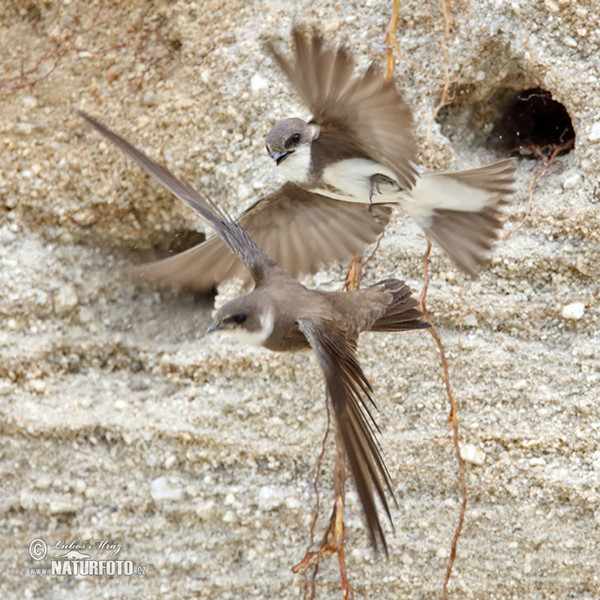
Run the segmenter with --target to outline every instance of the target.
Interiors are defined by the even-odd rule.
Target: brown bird
[[[387,554],[385,536],[378,516],[375,499],[376,493],[391,523],[391,516],[385,490],[393,497],[392,482],[382,456],[377,434],[379,430],[372,414],[374,403],[371,387],[356,358],[357,338],[362,331],[402,331],[429,327],[405,283],[396,279],[387,279],[367,288],[352,292],[326,292],[305,288],[261,249],[242,226],[233,220],[211,200],[201,195],[98,121],[85,113],[79,114],[133,159],[164,186],[193,209],[214,228],[219,237],[240,259],[254,281],[254,289],[249,293],[231,300],[217,311],[215,321],[208,331],[226,330],[248,342],[260,345],[273,351],[294,352],[312,348],[321,368],[353,477],[364,512],[371,541],[376,549],[380,543]]]
[[[293,32],[295,55],[291,60],[285,57],[269,43],[268,48],[292,85],[314,115],[309,122],[294,117],[276,123],[266,137],[267,150],[287,179],[308,191],[346,202],[375,206],[381,203],[401,205],[460,267],[471,274],[486,261],[486,254],[501,228],[500,207],[513,189],[515,168],[511,159],[484,167],[463,171],[438,173],[428,171],[416,164],[416,144],[413,138],[411,111],[391,81],[385,81],[373,63],[362,76],[356,75],[353,57],[344,48],[330,49],[317,33],[309,37],[296,27]]]

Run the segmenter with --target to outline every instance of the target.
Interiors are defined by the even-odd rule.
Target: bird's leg
[[[344,289],[348,291],[355,290],[359,289],[362,276],[363,255],[360,255],[353,258],[349,265],[344,286]]]
[[[320,548],[315,552],[308,552],[300,563],[291,568],[294,573],[305,574],[308,569],[312,567],[315,575],[321,559],[326,553],[337,553],[339,565],[343,600],[349,600],[350,594],[345,557],[344,540],[344,530],[343,515],[345,499],[346,465],[345,461],[346,457],[341,437],[337,429],[335,438],[336,446],[336,454],[334,470],[334,483],[335,501],[329,525],[325,534]]]
[[[381,187],[384,184],[391,186],[399,192],[400,188],[399,184],[391,178],[383,174],[379,173],[376,173],[369,178],[370,184],[370,188],[369,201],[372,205],[375,194],[379,195],[383,195]]]
[[[382,191],[381,186],[385,184],[394,188],[393,191],[387,191],[388,194],[401,190],[401,188],[396,181],[385,175],[380,173],[376,173],[369,178],[369,211],[372,217],[376,216],[373,212],[372,208],[374,203],[373,199],[376,194],[381,196],[385,193]]]

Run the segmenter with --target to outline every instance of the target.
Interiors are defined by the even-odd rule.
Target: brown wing
[[[295,60],[288,60],[270,44],[268,48],[292,84],[313,113],[313,121],[324,126],[330,125],[337,129],[345,130],[353,136],[357,145],[374,160],[393,170],[402,186],[412,188],[417,178],[415,144],[412,135],[412,113],[392,83],[384,81],[383,76],[372,64],[363,76],[355,76],[353,59],[345,49],[325,47],[322,37],[315,33],[310,38],[297,28],[293,32],[296,53]]]
[[[92,125],[97,131],[110,140],[149,174],[159,181],[168,190],[193,209],[214,228],[217,234],[228,248],[240,258],[258,285],[270,270],[279,269],[271,258],[262,251],[244,229],[238,223],[234,221],[216,204],[209,198],[200,194],[184,182],[178,179],[167,169],[154,161],[123,138],[111,130],[106,126],[86,113],[79,111],[80,115]]]
[[[370,407],[375,407],[372,397],[372,389],[355,356],[354,345],[346,340],[342,332],[331,324],[310,319],[299,319],[299,327],[315,352],[324,375],[328,392],[334,411],[359,497],[364,511],[371,541],[376,550],[379,542],[387,556],[387,545],[381,524],[378,517],[374,491],[376,492],[390,521],[391,516],[385,492],[386,488],[393,498],[392,482],[384,462],[376,435],[379,430],[370,411]]]
[[[330,263],[349,260],[361,252],[364,246],[374,242],[383,231],[390,218],[391,208],[380,205],[371,206],[337,201],[305,190],[292,183],[286,183],[280,189],[255,203],[240,216],[239,223],[262,250],[279,265],[295,277],[315,272],[322,266]],[[227,279],[237,277],[249,281],[248,272],[239,259],[229,251],[219,238],[214,237],[187,251],[172,257],[130,269],[135,276],[199,291],[206,290]]]

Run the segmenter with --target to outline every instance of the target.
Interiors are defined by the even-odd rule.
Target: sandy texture
[[[299,596],[303,580],[289,571],[306,550],[315,499],[312,484],[326,421],[321,373],[308,357],[278,356],[219,337],[203,338],[214,301],[135,287],[115,273],[118,267],[161,255],[205,226],[82,122],[74,111],[83,107],[235,212],[281,183],[264,149],[264,136],[278,117],[307,114],[261,46],[268,35],[287,43],[295,21],[315,22],[332,39],[349,41],[362,66],[384,56],[384,33],[393,2],[141,1],[54,3],[10,0],[0,5],[0,264],[1,560],[0,586],[3,598],[286,598]],[[568,108],[577,136],[575,151],[559,158],[535,186],[531,215],[522,229],[497,246],[491,266],[477,281],[463,280],[438,250],[433,253],[429,307],[456,371],[460,317],[464,323],[459,381],[462,435],[468,462],[469,506],[450,590],[453,598],[600,598],[600,353],[599,250],[600,88],[598,80],[599,13],[597,1],[486,1],[458,2],[447,46],[451,78],[458,78],[455,103],[427,132],[443,79],[443,23],[438,2],[403,1],[396,82],[414,108],[423,163],[440,168],[475,166],[499,159],[485,144],[495,107],[485,105],[499,87],[543,87]],[[396,534],[389,533],[390,560],[371,552],[354,491],[348,495],[348,565],[355,598],[439,597],[458,508],[458,482],[436,349],[427,332],[363,337],[359,356],[376,389],[388,467],[397,486]],[[118,557],[148,568],[145,576],[109,577],[30,576],[29,567],[44,566],[61,551],[51,547],[45,560],[33,562],[26,549],[35,537],[47,542],[105,540],[123,545]],[[398,213],[365,277],[366,281],[402,275],[419,291],[424,240],[417,228]],[[519,160],[519,190],[510,207],[509,231],[525,213],[528,185],[541,162]],[[336,563],[330,559],[319,573],[318,597],[339,597]],[[323,531],[331,500],[330,445],[320,481],[325,510],[317,531]],[[319,284],[341,276],[341,266],[315,278]],[[94,558],[108,558],[108,551],[93,550]]]

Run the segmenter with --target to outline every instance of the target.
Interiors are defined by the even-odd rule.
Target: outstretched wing
[[[376,492],[390,521],[392,520],[385,492],[386,488],[393,498],[392,482],[382,456],[380,446],[376,436],[379,430],[370,410],[375,406],[372,397],[372,389],[356,358],[353,344],[347,341],[342,332],[329,323],[306,318],[299,319],[299,327],[315,352],[324,375],[327,387],[359,497],[363,507],[371,540],[376,550],[379,542],[387,555],[387,544],[377,512],[375,497]]]
[[[103,135],[114,143],[145,170],[180,199],[193,209],[203,218],[213,226],[217,234],[232,251],[239,256],[250,272],[257,285],[265,274],[266,269],[276,266],[274,262],[259,248],[244,229],[230,218],[224,211],[209,198],[201,195],[188,185],[175,177],[171,172],[148,157],[124,139],[97,120],[81,111],[78,113]]]
[[[324,126],[329,125],[350,134],[361,149],[375,161],[393,170],[403,188],[412,188],[418,176],[416,165],[416,148],[412,135],[412,118],[411,111],[391,81],[386,81],[373,63],[362,76],[355,76],[354,60],[344,48],[333,49],[325,46],[323,38],[315,33],[310,37],[295,27],[293,34],[295,45],[295,60],[286,58],[269,43],[268,49],[313,114],[313,121]]]
[[[280,189],[256,202],[241,215],[238,221],[260,248],[280,266],[295,277],[315,272],[322,266],[338,261],[347,261],[361,253],[365,245],[375,242],[389,221],[391,208],[381,205],[368,205],[339,201],[307,191],[292,183],[286,183]],[[198,291],[206,290],[232,277],[248,279],[248,272],[239,258],[229,252],[219,237],[212,237],[201,244],[175,256],[129,269],[136,276]]]

